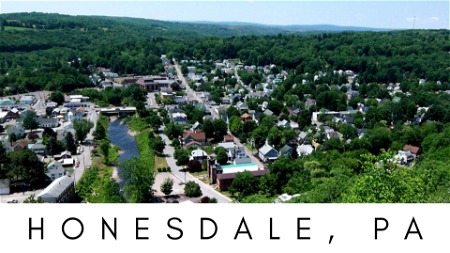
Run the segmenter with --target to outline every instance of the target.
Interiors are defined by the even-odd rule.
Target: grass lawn
[[[155,167],[154,167],[156,171],[159,168],[164,168],[168,167],[168,164],[166,158],[163,156],[155,155]]]
[[[5,31],[12,31],[10,30],[19,31],[28,31],[33,30],[35,29],[24,27],[16,27],[10,26],[6,26],[4,27]]]

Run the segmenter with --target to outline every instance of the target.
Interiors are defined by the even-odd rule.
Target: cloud
[[[429,20],[432,21],[440,21],[440,18],[438,17],[430,17]]]

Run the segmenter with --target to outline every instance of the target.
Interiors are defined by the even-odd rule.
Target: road
[[[186,89],[187,99],[189,101],[196,101],[202,103],[204,103],[203,102],[199,96],[191,89],[182,73],[181,69],[177,62],[176,61],[174,57],[173,60],[174,64],[177,74],[178,78],[181,80]]]
[[[176,165],[176,161],[174,158],[174,147],[168,144],[171,142],[166,135],[161,133],[160,135],[166,144],[164,151],[164,154],[166,154],[166,160],[172,171],[172,174],[183,182],[193,181],[199,184],[203,194],[211,198],[213,197],[217,199],[218,203],[230,203],[233,201],[227,197],[213,189],[212,187],[204,183],[198,179],[194,177],[189,174],[182,171],[182,167]],[[164,128],[159,129],[162,131]]]
[[[75,156],[75,158],[79,161],[79,165],[78,167],[74,169],[74,175],[76,184],[81,178],[86,168],[90,167],[92,162],[90,158],[91,156],[92,146],[91,144],[93,140],[93,138],[92,134],[95,129],[95,128],[99,115],[94,109],[91,109],[90,113],[88,113],[87,120],[94,122],[94,126],[90,131],[87,136],[85,140],[86,141],[82,143],[83,151],[81,154]]]
[[[159,107],[157,103],[156,104],[155,94],[154,92],[151,92],[147,93],[147,108],[151,108],[158,109]]]

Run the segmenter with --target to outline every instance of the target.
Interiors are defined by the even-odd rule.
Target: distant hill
[[[353,31],[389,31],[393,29],[379,28],[364,27],[352,26],[341,26],[325,24],[311,25],[268,25],[255,23],[239,22],[222,22],[200,21],[197,22],[192,22],[190,23],[205,24],[209,24],[221,26],[238,27],[251,27],[254,29],[262,28],[267,30],[270,33],[296,32],[330,32]]]
[[[206,21],[196,22],[179,22],[163,21],[139,18],[119,17],[97,16],[75,16],[50,13],[33,13],[18,13],[0,14],[0,19],[4,20],[4,25],[11,28],[17,29],[30,28],[28,29],[44,30],[79,29],[85,31],[100,30],[114,32],[126,32],[130,37],[189,36],[222,36],[226,37],[248,35],[272,35],[280,33],[297,33],[320,32],[357,31],[384,31],[385,29],[358,27],[348,27],[328,25],[300,25],[276,26],[238,22],[210,22]]]

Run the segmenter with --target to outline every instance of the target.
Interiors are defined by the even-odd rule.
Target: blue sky
[[[379,28],[422,29],[437,29],[442,28],[449,29],[449,1],[310,1],[259,1],[255,0],[247,1],[124,1],[16,1],[0,0],[0,13],[37,11],[75,15],[89,15],[122,16],[174,21],[236,21],[276,25],[309,24],[329,24],[347,26],[358,26]]]

